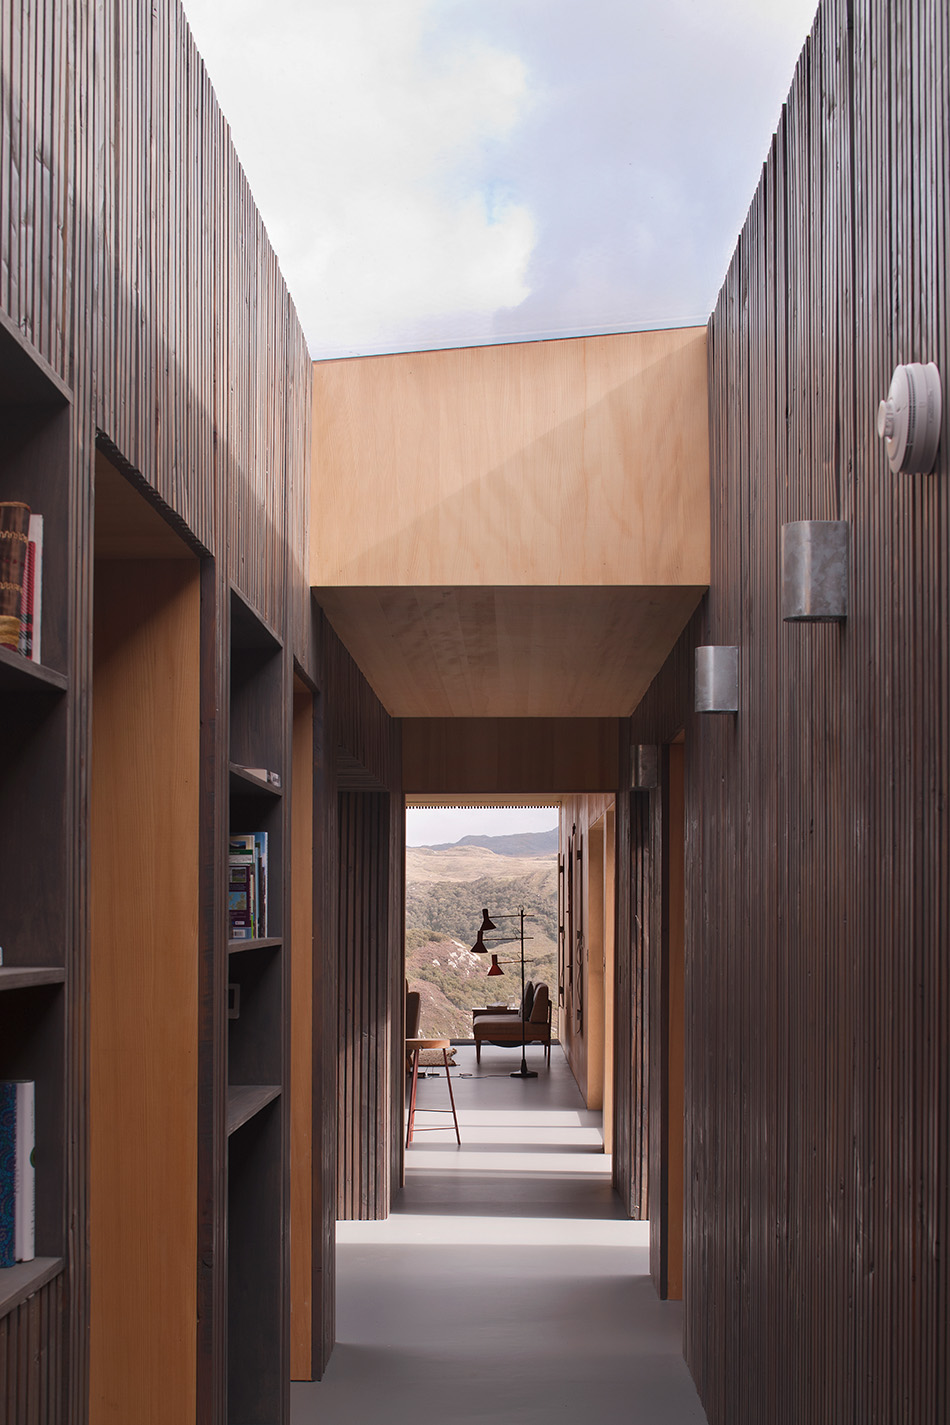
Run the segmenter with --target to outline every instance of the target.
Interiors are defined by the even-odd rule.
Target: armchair
[[[522,1024],[525,1044],[539,1044],[546,1049],[546,1063],[550,1067],[551,1029],[552,1008],[548,986],[542,982],[536,986],[530,981],[526,984],[524,998],[520,1010],[473,1010],[473,1032],[476,1048],[476,1061],[480,1063],[481,1046],[487,1042],[503,1048],[522,1044]]]

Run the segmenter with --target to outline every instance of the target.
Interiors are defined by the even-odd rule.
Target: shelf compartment
[[[65,982],[66,973],[63,967],[0,966],[0,991],[20,989]]]
[[[228,1020],[228,1085],[280,1083],[282,1076],[282,954],[278,944],[251,954],[231,954],[228,963],[228,981],[238,986],[239,998],[238,1016]]]
[[[0,865],[0,941],[9,964],[45,966],[66,960],[67,836],[68,699],[61,690],[38,680],[34,665],[12,653],[0,664],[0,688],[14,663],[13,675],[27,691],[23,696],[0,696],[0,743],[4,750],[4,769],[0,784],[0,823],[17,831],[6,838]]]
[[[44,693],[65,691],[69,685],[65,675],[44,665],[33,662],[19,654],[5,648],[0,648],[0,688],[3,692]]]
[[[282,1420],[287,1363],[283,1355],[283,1265],[285,1230],[283,1218],[282,1097],[278,1094],[228,1139],[228,1425],[254,1425]]]
[[[0,1317],[7,1315],[63,1271],[65,1264],[63,1257],[38,1257],[31,1261],[17,1263],[11,1267],[0,1269]]]
[[[233,940],[228,942],[228,951],[229,955],[252,951],[259,951],[280,948],[283,942],[280,936],[247,940]]]
[[[62,972],[58,972],[57,980],[21,985],[16,994],[0,994],[0,1079],[23,1079],[35,1081],[35,1162],[36,1166],[35,1243],[37,1258],[60,1258],[65,1248],[64,1194],[65,1190],[65,1107],[62,1090],[65,1067],[65,997]],[[5,967],[8,973],[36,974],[35,967]]]
[[[272,1102],[281,1094],[280,1085],[231,1085],[228,1090],[227,1121],[227,1133],[229,1137]]]
[[[283,795],[283,788],[250,773],[242,766],[232,762],[229,766],[230,785],[232,793],[245,796],[252,795],[279,798]]]

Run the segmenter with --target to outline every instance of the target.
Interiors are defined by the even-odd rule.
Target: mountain
[[[406,853],[406,975],[411,987],[422,994],[422,1033],[462,1038],[471,1036],[471,1007],[495,1000],[517,1005],[520,995],[520,944],[502,937],[512,932],[516,921],[499,921],[498,944],[492,945],[504,967],[504,978],[486,980],[487,957],[470,953],[486,904],[499,914],[524,905],[529,917],[526,923],[526,970],[529,978],[545,981],[557,1001],[557,886],[556,831],[523,836],[469,837],[442,847],[408,847]],[[551,847],[538,854],[537,841],[549,841]],[[508,843],[499,853],[498,843]]]
[[[451,850],[457,847],[477,847],[486,849],[500,855],[521,857],[555,855],[558,848],[558,828],[554,827],[547,831],[518,833],[498,836],[468,835],[455,842],[434,845],[427,849],[435,851]]]

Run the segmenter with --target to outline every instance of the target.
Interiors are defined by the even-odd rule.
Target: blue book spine
[[[16,1083],[4,1082],[0,1084],[0,1268],[13,1266],[15,1259],[15,1221],[16,1137]]]

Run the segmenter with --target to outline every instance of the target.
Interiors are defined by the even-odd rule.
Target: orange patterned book
[[[20,614],[24,572],[27,550],[30,507],[22,502],[0,502],[0,645],[18,651],[20,635]]]

